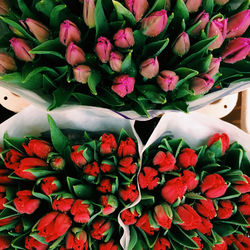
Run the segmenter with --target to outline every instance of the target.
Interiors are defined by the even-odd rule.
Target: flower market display
[[[138,155],[136,142],[122,129],[119,136],[107,132],[95,137],[86,132],[81,132],[81,139],[72,132],[66,137],[57,126],[50,116],[49,123],[51,127],[51,139],[30,137],[20,138],[9,137],[5,133],[4,140],[4,149],[1,150],[0,173],[0,249],[101,249],[121,249],[120,240],[123,231],[118,222],[118,214],[126,206],[133,203],[139,196],[136,180],[138,169]]]
[[[190,148],[183,139],[165,137],[159,142],[146,149],[143,155],[141,168],[138,178],[141,194],[141,200],[137,205],[122,212],[121,217],[123,221],[130,229],[130,240],[128,249],[151,249],[155,250],[180,249],[250,249],[249,227],[250,219],[250,163],[242,146],[236,142],[230,144],[229,135],[216,133],[208,141],[206,145],[195,148]]]
[[[188,102],[201,98],[204,94],[228,87],[232,83],[249,82],[249,60],[250,44],[249,35],[250,13],[248,0],[129,0],[122,1],[110,0],[57,0],[20,0],[14,1],[0,0],[0,26],[1,30],[0,39],[0,80],[6,83],[12,83],[29,90],[33,91],[50,103],[49,111],[66,103],[78,103],[83,105],[103,107],[118,111],[134,110],[140,115],[149,116],[148,110],[156,110],[177,109],[188,111]]]

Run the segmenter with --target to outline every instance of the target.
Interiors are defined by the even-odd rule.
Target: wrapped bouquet
[[[220,90],[222,94],[212,96],[204,102],[191,104],[192,108],[198,107],[234,90],[246,88],[249,81],[249,61],[247,57],[250,51],[249,32],[250,16],[249,1],[191,0],[135,0],[131,1],[99,0],[76,0],[72,1],[64,0],[55,1],[51,0],[28,0],[16,1],[0,0],[1,35],[0,40],[1,51],[0,56],[0,69],[2,84],[36,103],[43,103],[50,111],[66,103],[79,103],[83,105],[108,108],[120,112],[133,109],[140,115],[147,116],[152,115],[148,110],[155,110],[178,109],[188,111],[188,103],[200,98],[205,94],[232,86],[228,91]],[[34,91],[38,95],[32,95],[21,88]]]

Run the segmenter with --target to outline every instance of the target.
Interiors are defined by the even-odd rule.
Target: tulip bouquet
[[[233,82],[249,81],[249,62],[248,57],[250,49],[249,30],[250,18],[249,1],[245,0],[234,1],[222,0],[178,0],[174,1],[166,0],[136,0],[130,1],[102,0],[60,0],[56,1],[50,0],[30,0],[16,1],[0,0],[0,18],[3,32],[0,41],[1,50],[0,57],[0,65],[1,81],[10,82],[35,92],[50,102],[49,110],[60,106],[67,102],[77,102],[83,105],[103,107],[118,111],[133,110],[142,115],[149,116],[148,110],[160,110],[173,109],[188,110],[188,102],[199,98],[208,92],[227,87]]]
[[[5,149],[1,152],[0,173],[0,249],[7,249],[121,249],[119,241],[123,232],[117,220],[119,211],[136,200],[138,196],[138,190],[135,184],[138,167],[137,147],[135,141],[126,134],[125,130],[121,131],[119,138],[110,133],[103,133],[99,139],[95,139],[85,132],[80,139],[76,132],[70,132],[67,138],[56,125],[53,119],[49,116],[49,121],[51,128],[51,140],[40,138],[25,137],[24,139],[5,136],[4,141]]]
[[[183,139],[164,137],[161,141],[147,148],[143,154],[141,170],[138,177],[139,185],[141,189],[141,200],[137,205],[122,212],[121,217],[124,223],[130,227],[130,241],[128,249],[152,249],[156,250],[163,249],[250,249],[250,241],[248,237],[250,220],[250,186],[249,169],[250,163],[242,146],[235,142],[229,145],[229,137],[226,133],[212,135],[206,145],[191,149]]]

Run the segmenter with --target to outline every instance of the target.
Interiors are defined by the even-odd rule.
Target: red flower
[[[155,231],[159,231],[159,228],[157,227],[155,227],[150,224],[149,217],[148,213],[145,213],[144,215],[139,218],[136,224],[136,226],[140,228],[146,233],[149,235],[154,235]]]
[[[249,216],[250,216],[250,194],[245,194],[241,196],[239,200],[239,204],[240,203],[238,206],[239,211],[244,215]]]
[[[236,237],[235,241],[233,242],[239,250],[243,250],[250,249],[250,238],[249,238],[246,236],[241,234],[237,234]]]
[[[80,145],[76,145],[72,147],[73,151],[72,153],[71,151],[70,157],[71,155],[71,159],[78,167],[82,168],[87,162],[83,155],[83,150],[80,150],[78,153],[78,147],[79,149]]]
[[[138,178],[140,187],[143,189],[147,188],[148,190],[152,190],[156,187],[158,186],[160,179],[161,178],[157,177],[158,173],[158,171],[150,167],[144,167],[140,173]]]
[[[197,202],[195,207],[198,213],[209,219],[213,219],[215,217],[216,213],[213,203],[214,202],[210,199],[205,199],[207,200],[199,200],[199,202]]]
[[[109,173],[113,171],[114,167],[112,164],[110,164],[102,163],[100,167],[101,171],[104,173]]]
[[[185,230],[192,230],[198,228],[198,227],[201,223],[201,218],[197,213],[190,205],[184,204],[185,205],[178,206],[176,209],[176,211],[183,222],[183,223],[179,225]]]
[[[162,205],[157,205],[154,209],[154,218],[155,220],[158,224],[159,225],[165,229],[169,229],[171,227],[172,221],[172,212],[170,207],[166,204],[160,204]]]
[[[108,215],[114,212],[118,206],[118,202],[115,196],[113,195],[102,195],[101,198],[101,204],[103,207],[102,215],[103,214],[104,215]]]
[[[52,204],[52,209],[56,211],[65,212],[69,211],[71,208],[74,201],[74,199],[72,198],[66,198],[60,197],[59,199],[55,199]]]
[[[166,201],[171,204],[173,204],[178,198],[182,199],[187,189],[187,186],[182,182],[182,178],[181,177],[177,177],[175,178],[170,180],[166,182],[165,186],[162,189],[161,194],[165,201]]]
[[[109,221],[105,221],[105,220],[101,218],[101,219],[98,220],[92,223],[93,230],[90,233],[91,237],[98,240],[102,240],[108,233],[108,231],[109,231],[111,227],[111,223]]]
[[[121,142],[118,149],[118,156],[121,157],[130,156],[134,156],[136,153],[136,145],[134,141],[129,137],[124,141],[121,141]]]
[[[21,222],[19,222],[15,227],[15,231],[16,233],[20,233],[24,231],[23,223]]]
[[[120,196],[124,201],[128,201],[133,202],[135,201],[139,194],[139,193],[136,186],[134,184],[130,184],[125,186],[125,189],[121,189],[119,192]]]
[[[136,173],[137,166],[136,165],[133,161],[133,158],[131,157],[126,157],[122,159],[119,162],[119,171],[128,175],[132,175]]]
[[[29,169],[35,169],[43,167],[48,167],[47,163],[44,161],[40,159],[36,158],[25,158],[21,160],[19,165],[15,170],[15,174],[24,179],[32,180],[36,180],[37,178],[36,176],[29,172]]]
[[[224,195],[227,189],[227,185],[223,178],[218,174],[211,174],[209,175],[208,175],[204,178],[202,183],[201,185],[201,189],[202,193],[205,193],[206,197],[209,198],[215,198],[220,197]]]
[[[137,219],[137,218],[139,215],[137,211],[136,210],[135,208],[133,211],[131,209],[127,209],[121,212],[121,218],[124,224],[127,225],[132,225],[136,223]]]
[[[66,248],[69,249],[87,250],[88,248],[87,235],[85,231],[81,230],[78,232],[74,232],[76,233],[70,232],[67,234],[66,243]]]
[[[70,211],[71,213],[74,217],[74,221],[78,223],[87,223],[89,220],[92,213],[93,209],[89,202],[83,200],[77,199],[72,206]]]
[[[41,218],[37,226],[38,234],[39,236],[44,237],[46,242],[50,242],[55,240],[57,239],[61,236],[65,234],[70,227],[72,223],[71,219],[70,219],[66,214],[53,211],[47,214]]]
[[[250,192],[250,177],[249,177],[246,175],[241,176],[247,181],[243,182],[245,181],[236,181],[234,186],[233,187],[238,191],[241,193],[246,193]]]
[[[94,163],[88,164],[84,167],[83,172],[84,174],[89,175],[95,177],[97,177],[100,171],[99,167],[97,162],[92,162]]]
[[[171,171],[175,169],[175,166],[176,160],[173,155],[169,152],[166,153],[162,151],[159,151],[155,156],[153,159],[153,165],[157,165],[159,166],[158,171],[161,172]]]
[[[59,190],[61,185],[60,184],[59,180],[55,177],[49,176],[51,177],[46,177],[42,179],[41,184],[41,188],[42,190],[47,196]]]
[[[199,184],[199,180],[197,175],[193,172],[189,170],[184,170],[183,172],[183,176],[181,178],[183,183],[187,186],[187,190],[190,191],[194,190],[197,186]]]
[[[191,240],[195,241],[195,242],[198,246],[199,248],[196,250],[202,250],[203,248],[203,244],[201,243],[201,239],[198,237],[195,236],[191,238],[193,239]]]
[[[112,187],[111,180],[109,179],[103,179],[102,181],[101,179],[99,186],[97,186],[97,190],[100,192],[105,193],[110,193],[112,191]]]
[[[213,250],[227,250],[227,245],[225,241],[224,241],[219,244],[215,244],[212,249]]]
[[[198,157],[193,149],[187,148],[186,148],[182,150],[178,157],[178,166],[182,167],[183,168],[188,168],[189,166],[194,167],[196,165]]]
[[[207,143],[208,147],[212,146],[213,144],[219,140],[221,140],[222,146],[222,155],[224,155],[225,151],[229,148],[229,144],[230,140],[227,134],[223,133],[221,134],[217,133],[215,134],[211,137],[210,138]]]
[[[103,134],[101,138],[101,142],[100,149],[101,154],[110,154],[114,152],[117,148],[117,144],[114,136],[113,134],[106,135],[108,134]]]
[[[12,171],[9,169],[0,169],[0,184],[10,184],[14,182],[13,179],[9,178],[9,174],[10,175]]]
[[[35,212],[39,206],[40,204],[40,200],[35,198],[32,198],[32,192],[29,190],[24,190],[16,192],[17,198],[14,199],[14,204],[18,212],[22,214],[31,214]]]
[[[14,221],[17,217],[18,216],[12,216],[2,219],[0,219],[0,227],[3,226],[7,225]]]
[[[4,205],[8,200],[7,201],[6,194],[6,187],[1,185],[0,186],[0,211],[4,209],[5,208]]]
[[[4,161],[6,167],[10,169],[16,169],[18,167],[20,160],[24,157],[21,153],[16,150],[12,149],[11,149],[6,153]]]
[[[232,201],[227,200],[224,200],[220,201],[218,205],[219,205],[217,212],[217,217],[220,219],[227,219],[232,216],[233,210],[233,206],[231,202]]]
[[[197,230],[201,232],[203,234],[207,234],[209,237],[211,234],[211,230],[213,227],[212,223],[207,219],[201,216],[201,223],[197,226]]]
[[[110,242],[105,243],[101,243],[99,246],[99,250],[118,250],[118,246],[116,245],[115,244],[113,240],[108,241]]]
[[[25,241],[25,249],[32,250],[34,249],[39,250],[44,250],[48,249],[48,245],[44,244],[40,242],[34,238],[30,236],[26,236]]]
[[[10,236],[4,235],[0,235],[0,248],[1,250],[8,249],[9,249],[9,248],[11,244],[11,240],[12,240]]]
[[[53,149],[50,143],[47,142],[43,140],[33,139],[29,141],[29,142],[27,146],[24,142],[22,145],[24,148],[28,156],[32,157],[35,156],[45,160],[47,159],[49,154]]]
[[[153,250],[166,250],[171,248],[170,243],[166,238],[162,237],[160,238],[158,238],[153,248]]]

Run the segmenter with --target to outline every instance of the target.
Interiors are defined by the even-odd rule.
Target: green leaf
[[[33,233],[30,233],[30,237],[31,236],[37,240],[38,241],[44,244],[48,245],[48,244],[45,240],[45,238],[38,235],[39,234],[35,232],[31,232]]]
[[[120,131],[118,140],[119,144],[122,140],[126,140],[129,136],[125,129],[123,127]],[[114,163],[116,161],[115,159]]]
[[[26,140],[23,138],[8,137],[7,133],[5,132],[3,137],[3,141],[5,149],[9,149],[13,148],[17,150],[22,152],[23,151],[23,147],[22,144],[25,143]]]
[[[185,222],[183,222],[178,214],[175,209],[172,210],[173,214],[173,224],[182,224]]]
[[[210,14],[211,15],[212,15],[214,6],[214,0],[203,0],[202,2],[202,6],[205,11],[206,12]]]
[[[194,199],[197,200],[195,199],[200,200],[206,200],[206,198],[196,193],[190,192],[189,192],[185,194],[185,197],[190,199]]]
[[[133,47],[133,51],[138,52],[136,51],[141,51],[144,47],[146,40],[146,36],[144,35],[143,34],[140,30],[135,30],[133,33],[134,38],[135,42],[135,43]],[[140,58],[139,56],[138,58]]]
[[[96,88],[98,84],[99,84],[101,80],[101,76],[100,72],[99,72],[95,70],[91,70],[91,73],[88,79],[88,85],[92,94],[94,95],[98,95],[97,94]]]
[[[49,17],[51,12],[55,5],[56,4],[55,1],[47,0],[40,0],[35,6],[38,11],[43,13],[45,15]]]
[[[81,183],[79,179],[77,179],[67,176],[69,177],[66,177],[67,185],[69,190],[73,195],[74,193],[74,191],[73,186]]]
[[[109,26],[108,21],[105,15],[102,4],[102,0],[97,0],[96,4],[95,13],[96,31],[96,38],[100,37],[102,35],[106,36],[109,32]]]
[[[148,247],[149,248],[145,248],[147,249],[150,248],[148,249],[152,249],[152,248],[155,244],[158,238],[158,234],[153,236],[150,236],[145,233],[141,228],[138,228],[142,236],[143,236],[146,243]]]
[[[101,91],[102,95],[97,95],[96,97],[100,100],[106,104],[112,106],[110,107],[115,106],[124,106],[125,104],[120,98],[117,94],[116,94],[111,90],[112,89],[108,90],[105,88],[100,88],[100,93]]]
[[[222,200],[232,199],[240,196],[241,194],[241,193],[232,187],[230,187],[232,186],[228,187],[226,193],[225,192],[224,196],[216,198]]]
[[[22,13],[22,19],[24,19],[28,17],[29,18],[37,19],[36,18],[34,14],[28,7],[26,3],[22,0],[18,0],[17,3],[18,1],[18,5]]]
[[[176,68],[175,73],[181,78],[183,79],[179,80],[174,90],[172,91],[175,92],[188,80],[199,74],[199,72],[192,69],[187,68],[183,67],[177,69]]]
[[[54,7],[50,13],[50,26],[54,28],[55,28],[59,27],[62,22],[66,19],[66,15],[65,10],[67,10],[67,5],[65,4],[61,5],[58,5]]]
[[[142,206],[147,206],[147,207],[151,206],[155,204],[155,197],[153,195],[145,194],[147,193],[142,193],[141,198],[141,202],[140,202]]]
[[[137,233],[134,227],[131,227],[130,234],[130,239],[129,243],[128,250],[133,250],[137,242],[138,238]]]
[[[163,138],[160,145],[157,147],[162,148],[163,148],[170,152],[172,155],[173,153],[173,151],[171,147],[168,142],[167,138]]]
[[[240,169],[243,158],[243,150],[239,148],[237,149],[233,149],[228,152],[226,156],[226,164],[228,164],[234,169]]]
[[[55,171],[51,171],[49,168],[43,167],[38,167],[34,168],[25,170],[23,171],[26,172],[33,174],[36,178],[39,178],[55,174]]]
[[[146,16],[150,15],[152,12],[159,11],[163,9],[165,9],[165,5],[166,1],[164,0],[156,0],[154,4],[150,10],[148,12]]]
[[[167,46],[169,42],[169,38],[165,39],[154,42],[148,44],[144,47],[142,55],[147,58],[150,57],[152,57],[159,56],[161,53]]]
[[[136,20],[133,14],[126,8],[120,3],[118,1],[114,1],[114,0],[112,1],[117,13],[123,16],[131,25],[135,25],[136,24]]]
[[[11,83],[17,84],[20,85],[22,84],[22,77],[20,73],[16,72],[14,73],[7,74],[0,76],[0,80],[1,80],[8,83],[8,82]]]
[[[132,52],[129,52],[128,54],[122,63],[121,68],[121,72],[124,73],[128,73],[130,71],[132,64]]]
[[[56,249],[63,240],[65,236],[65,234],[63,235],[58,238],[57,239],[57,240],[53,242],[53,244],[48,248],[51,249]]]
[[[210,53],[209,55],[205,57],[201,57],[201,58],[191,62],[190,63],[188,66],[191,68],[196,70],[200,72],[198,73],[204,73],[208,71],[211,61],[213,57],[212,53],[211,55]]]
[[[156,86],[148,84],[149,85],[141,85],[137,88],[139,92],[140,92],[152,102],[158,104],[165,104],[167,102],[165,94],[161,92],[161,90]]]
[[[220,220],[219,223],[213,223],[213,230],[215,230],[221,237],[225,237],[230,235],[234,233],[237,229],[238,228],[234,228],[232,225],[223,223]]]
[[[175,19],[179,19],[180,20],[184,19],[185,20],[189,19],[189,13],[185,4],[183,0],[177,0],[176,3],[175,7],[174,8],[174,13]]]
[[[25,249],[23,250],[27,249],[24,247],[24,245],[26,234],[23,234],[17,237],[12,240],[11,245],[14,249]]]
[[[132,103],[133,108],[141,115],[149,117],[149,115],[146,108],[143,103],[139,100],[140,99],[136,97],[135,93],[130,93],[132,94],[127,95],[128,98],[134,102],[135,103]]]
[[[232,215],[229,219],[225,220],[220,220],[221,223],[232,224],[246,227],[247,225],[248,227],[248,222],[245,218],[238,209],[235,214]]]
[[[77,93],[72,93],[72,96],[77,99],[78,102],[82,105],[91,106],[95,106],[99,107],[103,105],[101,102],[94,97],[92,96],[80,93],[75,92]]]

